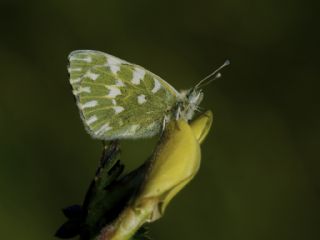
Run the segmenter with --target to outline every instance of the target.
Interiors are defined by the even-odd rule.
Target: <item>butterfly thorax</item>
[[[177,104],[176,115],[176,119],[183,119],[187,121],[191,120],[198,109],[198,107],[201,102],[203,98],[203,93],[199,90],[192,88],[193,89],[179,91],[181,92],[180,93]]]

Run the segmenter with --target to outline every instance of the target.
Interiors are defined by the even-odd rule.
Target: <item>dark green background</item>
[[[74,49],[94,49],[103,51],[144,66],[165,79],[178,89],[189,88],[220,65],[227,58],[231,60],[232,65],[223,71],[224,77],[206,88],[203,107],[214,111],[214,129],[203,146],[202,166],[198,176],[177,197],[169,207],[165,217],[151,226],[153,237],[159,240],[176,239],[265,240],[307,240],[320,239],[320,215],[319,138],[319,90],[320,86],[319,9],[315,1],[289,0],[282,1],[270,0],[250,1],[246,0],[204,1],[134,1],[130,0],[96,1],[53,0],[47,1],[2,1],[0,5],[0,82],[0,231],[1,239],[54,240],[53,234],[64,219],[59,209],[67,205],[80,202],[92,177],[100,155],[101,143],[91,139],[85,132],[79,117],[68,82],[67,67],[67,54]],[[130,167],[144,160],[153,147],[154,141],[143,140],[125,142],[124,157]]]

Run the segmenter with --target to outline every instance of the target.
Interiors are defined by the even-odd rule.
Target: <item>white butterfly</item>
[[[139,138],[152,136],[160,132],[167,122],[174,118],[179,119],[190,120],[193,116],[203,98],[201,87],[212,81],[212,77],[220,77],[219,70],[230,63],[227,61],[218,69],[200,82],[193,89],[185,90],[179,92],[168,83],[158,76],[138,65],[132,64],[111,55],[102,52],[89,50],[79,50],[71,52],[69,56],[70,66],[69,65],[70,80],[80,113],[82,119],[87,130],[92,137],[97,139],[108,140],[126,138]]]

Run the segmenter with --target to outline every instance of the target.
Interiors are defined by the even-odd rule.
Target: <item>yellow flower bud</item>
[[[189,124],[182,120],[173,121],[169,123],[150,161],[150,165],[145,180],[141,189],[134,201],[128,206],[112,226],[113,230],[111,240],[122,240],[129,239],[134,233],[141,226],[146,222],[152,222],[163,216],[165,210],[172,199],[196,174],[200,166],[201,156],[200,145],[208,134],[212,123],[212,112],[208,111]]]

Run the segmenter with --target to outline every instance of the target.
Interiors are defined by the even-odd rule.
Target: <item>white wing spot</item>
[[[121,86],[125,86],[122,80],[118,79],[116,81],[116,86],[123,87]]]
[[[96,117],[98,116],[94,115],[90,117],[86,122],[89,126],[90,125],[99,119]]]
[[[81,81],[81,78],[77,78],[75,79],[70,79],[70,82],[71,84],[78,83]]]
[[[145,103],[146,102],[145,95],[142,94],[138,96],[137,99],[138,103],[141,104]]]
[[[90,71],[88,71],[84,76],[89,78],[95,81],[100,75],[98,74],[93,73]]]
[[[84,57],[86,58],[81,58],[73,56],[71,56],[69,60],[72,61],[84,61],[88,63],[92,62],[92,58],[90,56]]]
[[[68,70],[69,73],[76,72],[78,72],[82,71],[82,68],[73,68],[69,67]]]
[[[93,101],[86,102],[86,103],[79,106],[81,110],[82,109],[94,107],[98,105],[98,102],[95,100],[91,100]]]
[[[161,86],[160,82],[156,79],[154,77],[154,86],[152,90],[152,93],[155,93],[160,90]]]
[[[137,129],[141,126],[137,124],[135,124],[131,126],[130,127],[126,132],[127,135],[131,135],[136,133]]]
[[[122,63],[123,61],[118,58],[114,57],[110,55],[108,55],[107,60],[108,65],[118,65]]]
[[[108,55],[107,60],[107,65],[110,69],[112,73],[116,74],[119,70],[120,72],[120,65],[123,61],[118,58]]]
[[[145,71],[144,70],[139,68],[135,68],[135,70],[133,72],[133,77],[131,81],[133,84],[138,85],[139,85],[141,80],[143,80],[145,75]]]
[[[120,112],[124,111],[124,108],[120,106],[114,106],[113,108],[116,114],[120,113]]]
[[[74,90],[73,93],[75,95],[77,95],[84,92],[89,93],[91,93],[91,88],[89,87],[79,87],[78,90]]]
[[[109,67],[112,73],[116,74],[120,69],[120,66],[118,65],[109,65]]]
[[[119,88],[112,86],[107,86],[109,90],[108,97],[114,98],[119,95],[121,95],[121,92]]]
[[[157,128],[158,123],[156,122],[154,122],[152,123],[145,128],[149,130],[155,129],[156,126]]]
[[[109,123],[107,123],[103,125],[96,131],[95,132],[96,135],[101,135],[106,132],[112,129],[113,128],[109,126]]]
[[[112,104],[114,105],[118,104],[117,103],[115,99],[112,99]]]

